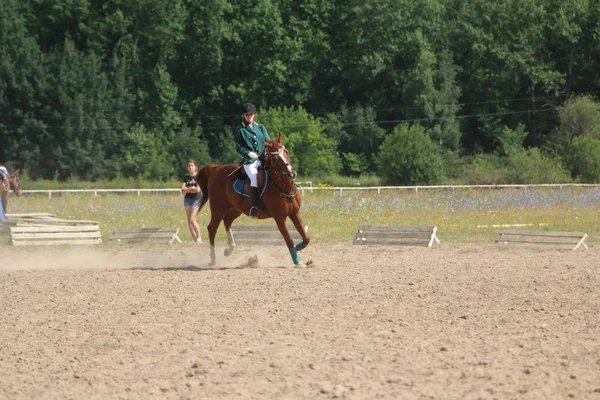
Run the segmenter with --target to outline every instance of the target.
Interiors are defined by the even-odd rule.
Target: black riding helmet
[[[256,114],[257,112],[256,108],[253,104],[249,103],[244,103],[241,107],[241,114]]]

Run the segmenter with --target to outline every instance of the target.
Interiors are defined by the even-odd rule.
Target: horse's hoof
[[[226,248],[224,251],[224,256],[228,256],[227,257],[231,255],[232,254],[234,249],[232,248]]]
[[[255,255],[251,257],[250,257],[247,261],[241,264],[237,267],[238,269],[253,268],[258,268],[258,257],[259,256]]]
[[[211,268],[212,267],[216,266],[216,262],[212,262],[208,264]]]
[[[310,268],[314,267],[314,264],[312,260],[310,260],[306,262],[306,264],[301,262],[297,264],[295,264],[294,268]]]
[[[258,268],[258,264],[259,262],[258,257],[256,254],[248,259],[248,267],[253,268]]]

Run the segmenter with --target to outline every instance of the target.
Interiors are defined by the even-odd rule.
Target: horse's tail
[[[199,183],[203,194],[201,202],[198,210],[202,210],[202,209],[209,199],[208,181],[214,169],[218,165],[214,164],[207,164],[201,168],[197,175],[197,180]]]

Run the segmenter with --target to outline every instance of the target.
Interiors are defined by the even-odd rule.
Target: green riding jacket
[[[243,164],[249,164],[255,161],[247,156],[249,152],[255,152],[261,160],[264,150],[265,150],[264,141],[270,140],[270,137],[265,126],[255,122],[252,129],[244,122],[235,128],[233,133],[236,146],[236,151],[244,157]]]

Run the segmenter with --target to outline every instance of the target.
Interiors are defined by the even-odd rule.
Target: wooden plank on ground
[[[523,230],[500,230],[494,241],[497,244],[524,247],[533,247],[543,249],[567,249],[576,250],[581,247],[589,249],[585,241],[588,236],[585,232],[580,232],[539,231]]]
[[[388,246],[392,245],[405,246],[419,246],[432,247],[434,243],[441,243],[437,237],[437,226],[385,226],[359,225],[353,244],[362,245],[383,245]]]
[[[17,219],[17,224],[22,226],[27,225],[45,225],[43,226],[52,225],[99,225],[99,221],[81,220],[69,220],[51,217],[47,217],[45,218]]]
[[[117,229],[113,230],[112,234],[109,239],[109,244],[133,244],[137,243],[158,244],[171,244],[175,242],[182,243],[182,242],[178,236],[179,228],[159,228],[137,228]]]
[[[12,233],[48,233],[71,232],[99,232],[98,225],[82,225],[70,226],[38,225],[31,226],[29,225],[17,225],[11,228]]]
[[[55,214],[47,213],[10,213],[5,216],[9,219],[33,219],[38,218],[36,219],[45,218],[51,218],[55,217]]]
[[[61,245],[82,245],[101,244],[102,242],[99,225],[96,223],[91,225],[68,225],[24,226],[18,225],[10,227],[11,243],[15,246],[38,246]]]
[[[9,233],[10,231],[10,227],[16,225],[16,222],[12,220],[3,220],[5,221],[0,221],[0,233]]]
[[[55,214],[45,213],[10,213],[6,215],[6,220],[0,222],[0,233],[10,233],[10,226],[17,226],[17,224],[25,222],[34,222],[39,223],[49,218],[53,218]]]
[[[13,242],[13,246],[49,246],[66,245],[70,246],[77,245],[97,245],[102,243],[101,239],[90,239],[86,240],[80,239],[75,240],[60,240],[42,241],[38,240],[32,241],[21,241]]]

